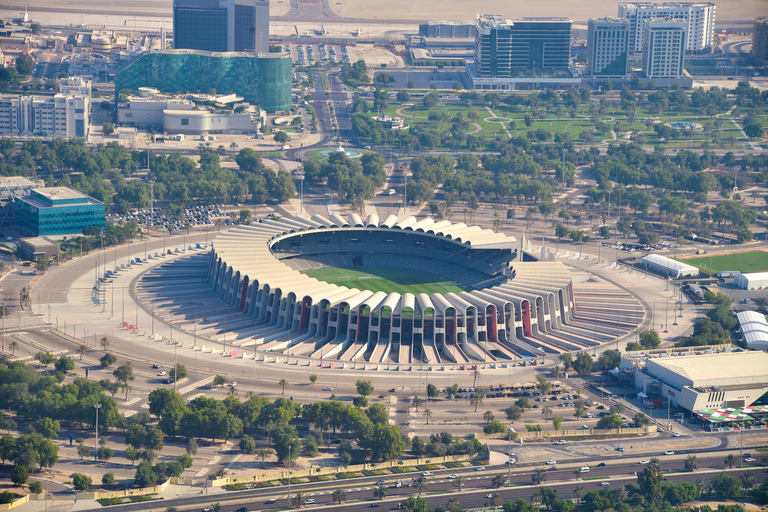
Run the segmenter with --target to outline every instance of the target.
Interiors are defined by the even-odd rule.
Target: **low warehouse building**
[[[652,357],[641,361],[629,358],[622,358],[622,368],[634,367],[635,377],[635,386],[648,396],[655,395],[665,401],[668,397],[673,406],[679,406],[690,411],[724,408],[742,408],[760,403],[768,390],[768,354],[761,351],[746,351],[744,352],[725,352],[694,355],[683,352],[662,355],[658,357]]]
[[[768,272],[762,272],[758,273],[749,273],[737,275],[734,279],[734,284],[740,288],[748,290],[763,289],[768,287]]]
[[[696,276],[700,273],[698,268],[673,259],[656,254],[647,254],[642,260],[647,269],[656,273],[677,278],[689,276]]]

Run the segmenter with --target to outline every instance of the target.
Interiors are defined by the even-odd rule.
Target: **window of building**
[[[181,125],[184,126],[188,126],[189,124],[189,119],[187,118],[182,118],[181,121]]]

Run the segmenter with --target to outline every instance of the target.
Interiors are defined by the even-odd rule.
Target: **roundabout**
[[[349,158],[358,158],[362,156],[361,152],[353,150],[344,149],[340,144],[339,147],[335,149],[331,149],[320,151],[320,156],[327,158],[334,154],[341,153],[345,155]]]

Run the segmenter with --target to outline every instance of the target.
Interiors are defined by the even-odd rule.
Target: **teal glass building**
[[[74,235],[81,234],[84,227],[95,226],[103,229],[105,222],[105,204],[77,191],[64,187],[50,187],[31,190],[30,196],[14,197],[14,213],[16,225],[26,234],[30,236],[47,236],[58,237],[62,235]]]
[[[215,89],[218,94],[235,94],[269,112],[288,109],[291,103],[292,63],[290,56],[285,53],[270,53],[258,54],[238,52],[216,53],[197,50],[168,50],[146,53],[129,63],[117,72],[115,79],[116,93],[125,89],[136,90],[141,87],[153,87],[165,93],[206,93]]]

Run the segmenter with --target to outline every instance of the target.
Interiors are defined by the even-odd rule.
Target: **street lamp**
[[[290,503],[291,489],[291,478],[292,480],[291,473],[291,448],[292,448],[289,443],[288,450],[288,456],[289,454],[288,461],[289,476],[288,481],[288,506],[290,509],[291,505]]]
[[[101,404],[100,403],[96,403],[95,402],[94,407],[96,411],[95,435],[95,447],[96,453],[94,454],[95,460],[98,460],[98,417],[99,409],[101,408]]]

